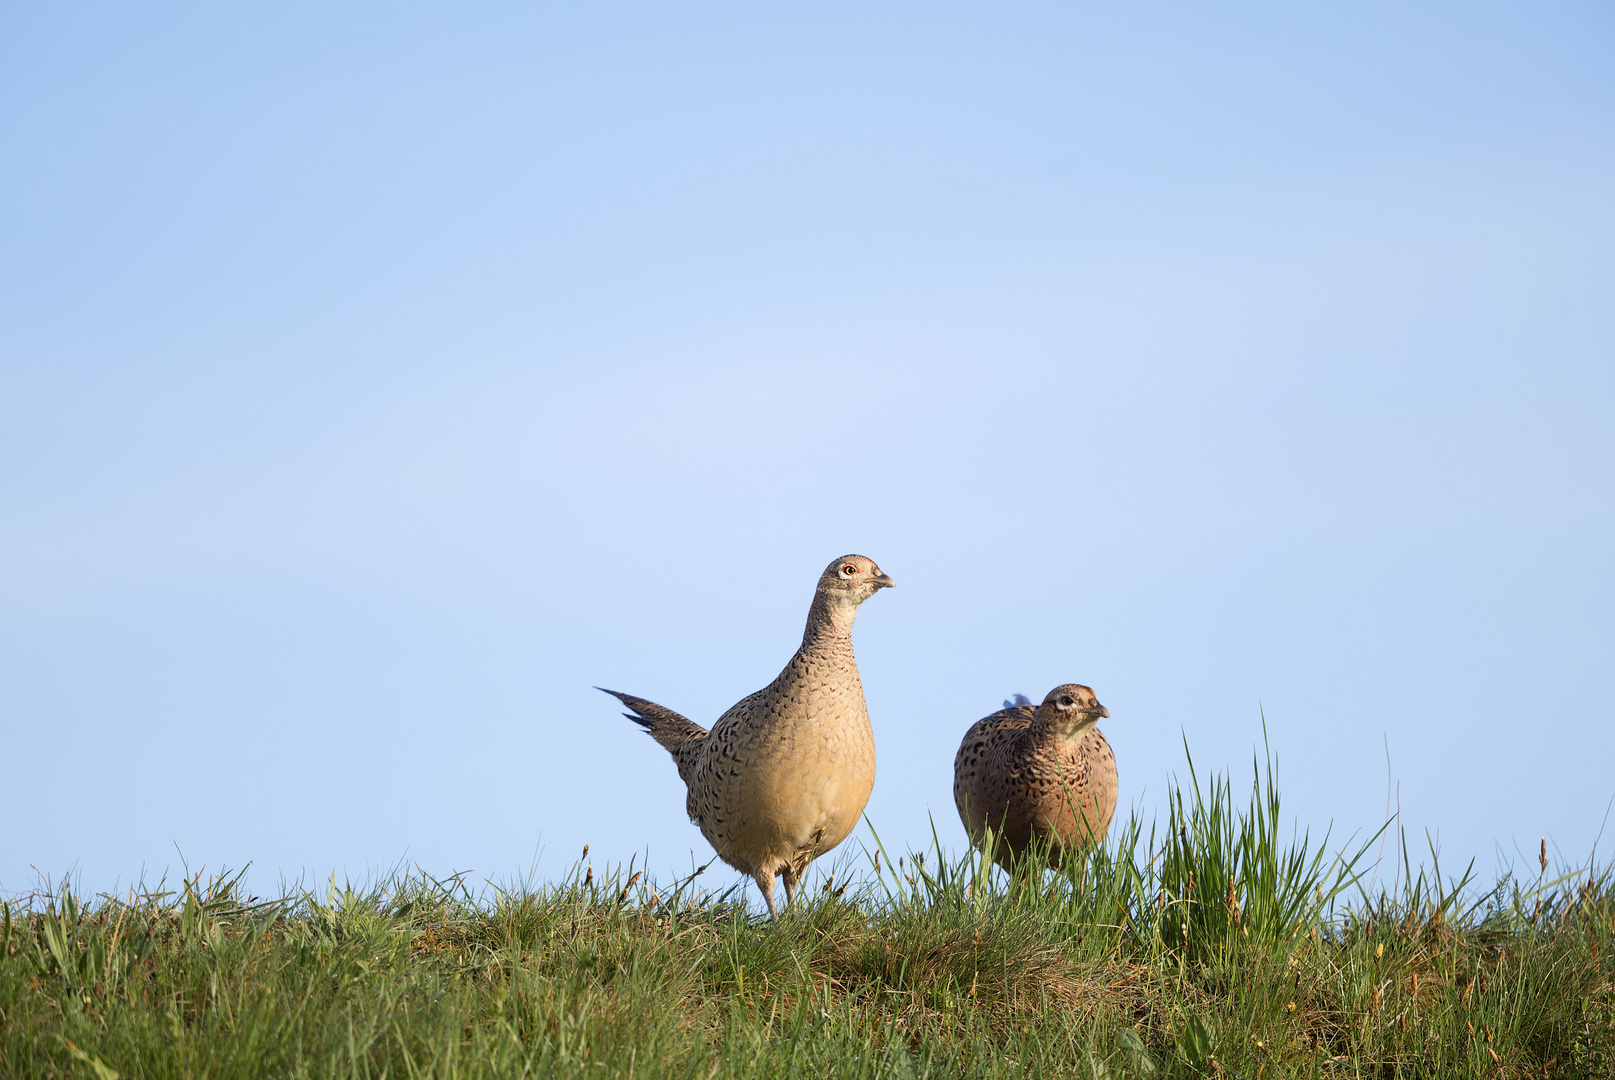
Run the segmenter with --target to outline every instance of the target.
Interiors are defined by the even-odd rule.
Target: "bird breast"
[[[723,833],[730,846],[777,848],[812,845],[824,850],[843,840],[856,825],[872,789],[874,772],[873,735],[855,668],[848,678],[805,678],[752,695],[732,708],[715,726],[701,781],[713,797],[699,801],[726,807],[728,816]]]

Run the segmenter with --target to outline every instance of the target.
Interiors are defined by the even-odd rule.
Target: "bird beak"
[[[1109,718],[1110,715],[1104,706],[1095,704],[1097,705],[1093,710],[1089,710],[1089,715],[1098,718]]]
[[[883,573],[870,579],[871,584],[875,585],[877,588],[884,587],[888,588],[895,587],[895,583],[891,577]]]

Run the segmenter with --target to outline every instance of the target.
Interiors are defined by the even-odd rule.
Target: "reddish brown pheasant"
[[[994,859],[1006,869],[1037,840],[1048,846],[1051,858],[1063,858],[1066,851],[1104,837],[1112,819],[1117,797],[1118,780],[1114,754],[1095,722],[1110,715],[1087,686],[1067,683],[1052,690],[1035,710],[1024,697],[974,724],[965,735],[955,758],[954,794],[957,808],[974,845],[983,845],[989,826],[995,838]]]

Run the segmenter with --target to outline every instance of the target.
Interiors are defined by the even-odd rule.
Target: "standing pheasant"
[[[1089,687],[1067,683],[1052,690],[1034,711],[1029,700],[1019,694],[1002,709],[975,723],[965,735],[955,758],[954,796],[958,810],[973,843],[981,845],[990,826],[997,840],[993,858],[1006,868],[1036,840],[1048,845],[1054,858],[1104,836],[1112,819],[1117,797],[1118,781],[1114,755],[1104,735],[1094,726],[1099,718],[1110,716]]]
[[[810,860],[840,843],[856,826],[872,790],[875,767],[873,738],[850,636],[859,605],[880,589],[895,584],[871,559],[850,554],[831,563],[819,579],[801,646],[773,682],[730,707],[709,730],[653,702],[607,689],[633,712],[628,715],[669,751],[687,788],[686,812],[726,863],[755,878],[772,919],[777,917],[773,895],[775,875],[783,875],[788,907]]]

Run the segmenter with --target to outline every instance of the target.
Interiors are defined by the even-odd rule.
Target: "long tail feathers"
[[[604,688],[596,687],[618,699],[633,712],[623,714],[641,726],[673,757],[681,779],[688,785],[697,759],[709,732],[680,714],[650,701]]]

